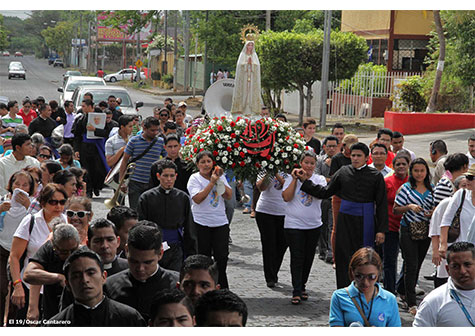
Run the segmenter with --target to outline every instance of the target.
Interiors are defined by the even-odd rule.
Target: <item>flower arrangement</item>
[[[207,123],[201,124],[194,135],[186,140],[181,152],[183,159],[192,165],[197,154],[202,151],[207,150],[212,153],[215,163],[225,170],[231,169],[239,180],[248,179],[254,182],[258,173],[264,169],[268,174],[273,175],[280,171],[289,172],[297,165],[303,151],[308,149],[302,136],[293,129],[290,124],[269,118],[253,120],[243,117],[232,118],[224,116],[220,118],[215,117]]]

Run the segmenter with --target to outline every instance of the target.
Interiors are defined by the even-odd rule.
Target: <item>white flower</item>
[[[220,120],[219,120],[215,123],[218,125],[222,125],[222,121]]]
[[[237,156],[239,155],[239,151],[238,150],[234,150],[234,155]]]
[[[279,139],[278,141],[279,143],[283,143],[284,142],[283,139]]]
[[[299,154],[300,152],[300,150],[296,148],[294,148],[293,151],[294,154]]]
[[[223,157],[221,161],[222,161],[223,164],[226,164],[228,160],[226,157]]]
[[[220,149],[224,147],[222,144],[218,144],[218,146],[216,147],[220,148]]]
[[[287,153],[282,153],[282,158],[287,158]]]
[[[275,168],[274,167],[273,164],[269,164],[268,168],[271,169]]]
[[[277,165],[279,165],[280,164],[280,160],[277,159],[277,161],[276,159],[274,163]]]
[[[245,153],[247,153],[248,152],[246,148],[244,148],[241,150]]]
[[[261,161],[261,165],[264,169],[267,165],[267,162],[265,161]]]
[[[292,147],[290,146],[288,146],[284,149],[287,151],[291,151],[292,149]]]
[[[228,132],[231,132],[231,127],[227,126],[229,127],[226,127],[226,131]]]
[[[237,135],[240,135],[240,131],[238,130],[237,129],[234,133]]]
[[[298,157],[295,155],[293,155],[293,159],[294,161],[297,160]]]
[[[289,165],[286,165],[286,169],[289,169]]]

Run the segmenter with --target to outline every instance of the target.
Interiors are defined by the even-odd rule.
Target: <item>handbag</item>
[[[447,241],[448,243],[452,243],[456,241],[460,234],[460,217],[463,206],[464,201],[466,192],[465,188],[462,193],[462,197],[460,205],[455,214],[448,231]]]
[[[363,319],[366,328],[367,327],[371,327],[371,326],[367,318],[364,314],[361,308],[354,297],[351,297],[351,296],[347,288],[345,288],[345,289],[348,294],[348,295],[353,302],[357,309]]]
[[[409,222],[409,228],[410,238],[413,240],[423,240],[428,238],[429,225],[429,221],[418,221],[416,222]]]

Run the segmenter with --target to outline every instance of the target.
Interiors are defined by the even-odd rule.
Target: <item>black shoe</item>
[[[267,287],[271,288],[275,288],[275,282],[271,281],[270,281],[266,283]]]
[[[100,190],[98,189],[94,189],[94,194],[95,196],[99,196],[100,194]]]
[[[325,262],[329,264],[333,264],[333,256],[331,254],[327,254],[326,259],[325,257]]]
[[[87,198],[91,198],[92,200],[93,196],[92,191],[87,191],[86,194]]]

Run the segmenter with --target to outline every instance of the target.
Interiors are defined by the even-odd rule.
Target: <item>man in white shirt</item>
[[[8,193],[6,187],[11,176],[16,172],[28,166],[40,167],[40,163],[37,159],[30,156],[32,149],[31,137],[27,134],[23,133],[17,133],[12,138],[12,147],[13,151],[12,154],[0,159],[0,195],[5,195]]]
[[[469,167],[471,167],[474,163],[475,165],[475,133],[471,135],[468,140],[468,150],[467,154],[466,154],[469,159]]]
[[[442,140],[436,140],[430,144],[430,157],[432,162],[435,163],[435,168],[432,180],[432,184],[436,185],[441,178],[445,171],[444,163],[448,156],[448,152],[446,143]]]
[[[419,306],[413,324],[414,327],[475,327],[475,252],[475,248],[474,244],[467,242],[457,242],[449,247],[447,253],[447,264],[446,269],[450,276],[448,282],[434,290],[426,296]]]
[[[386,146],[382,144],[378,143],[374,144],[371,150],[371,154],[373,158],[373,162],[367,166],[375,168],[385,177],[394,172],[394,171],[385,164],[386,158],[387,160],[388,150]]]

